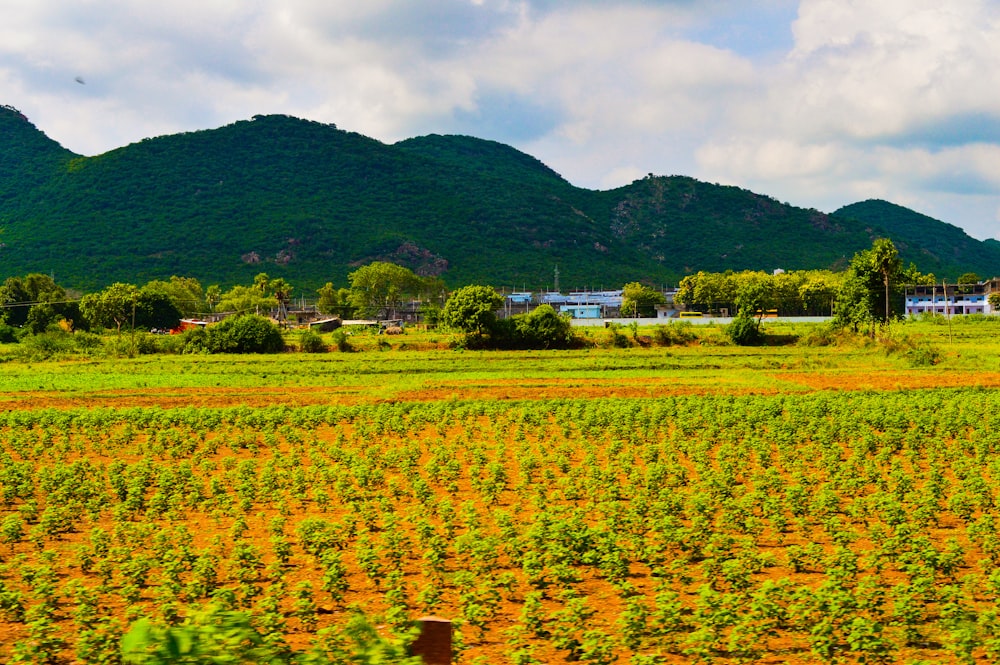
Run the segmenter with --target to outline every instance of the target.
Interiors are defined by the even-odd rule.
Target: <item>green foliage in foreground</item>
[[[328,628],[317,633],[317,645],[305,652],[295,653],[273,635],[262,633],[254,626],[250,614],[226,609],[219,604],[211,604],[200,611],[193,612],[181,625],[172,626],[159,624],[147,619],[138,620],[122,638],[121,647],[122,659],[129,665],[265,665],[421,665],[422,659],[408,655],[406,646],[412,635],[394,639],[383,638],[375,629],[364,614],[358,610],[352,611],[345,626],[340,630]]]

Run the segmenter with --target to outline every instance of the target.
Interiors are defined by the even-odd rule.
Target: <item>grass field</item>
[[[591,331],[593,349],[539,352],[448,351],[445,335],[412,332],[400,338],[354,337],[354,353],[25,360],[14,345],[0,349],[0,492],[0,662],[116,663],[117,638],[139,616],[174,624],[208,603],[246,612],[279,654],[334,642],[352,607],[361,607],[387,636],[425,613],[456,620],[460,663],[859,662],[984,662],[1000,656],[1000,539],[994,531],[1000,486],[1000,324],[956,321],[900,324],[889,341],[741,348],[725,345],[719,329],[700,330],[694,345],[655,346],[654,331],[639,330],[630,348],[608,348],[607,331]],[[772,326],[775,339],[818,338],[818,329]]]

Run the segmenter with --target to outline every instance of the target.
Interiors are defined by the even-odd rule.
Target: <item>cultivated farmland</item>
[[[169,625],[208,605],[246,612],[276,651],[288,654],[333,641],[354,607],[362,609],[387,636],[427,613],[456,622],[460,663],[873,662],[979,662],[1000,657],[1000,537],[995,533],[1000,484],[1000,364],[994,339],[1000,328],[986,322],[953,327],[922,324],[904,330],[937,350],[937,364],[879,346],[741,348],[712,346],[508,353],[397,351],[242,358],[163,356],[0,365],[0,661],[113,663],[119,635],[140,616]]]

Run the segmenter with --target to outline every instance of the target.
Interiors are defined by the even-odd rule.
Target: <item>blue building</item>
[[[602,315],[602,306],[599,304],[578,304],[574,305],[564,305],[560,306],[560,313],[569,313],[573,319],[599,319]]]

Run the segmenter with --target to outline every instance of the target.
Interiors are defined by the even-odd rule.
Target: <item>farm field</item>
[[[908,323],[900,332],[937,351],[933,365],[901,346],[891,354],[879,345],[736,347],[717,345],[539,352],[474,352],[437,349],[264,356],[173,356],[0,363],[0,662],[112,663],[120,634],[140,616],[169,625],[210,604],[246,612],[276,651],[289,653],[334,643],[353,606],[362,608],[387,635],[426,613],[457,621],[460,663],[643,663],[988,662],[1000,659],[1000,541],[996,529],[1000,466],[1000,325]]]

